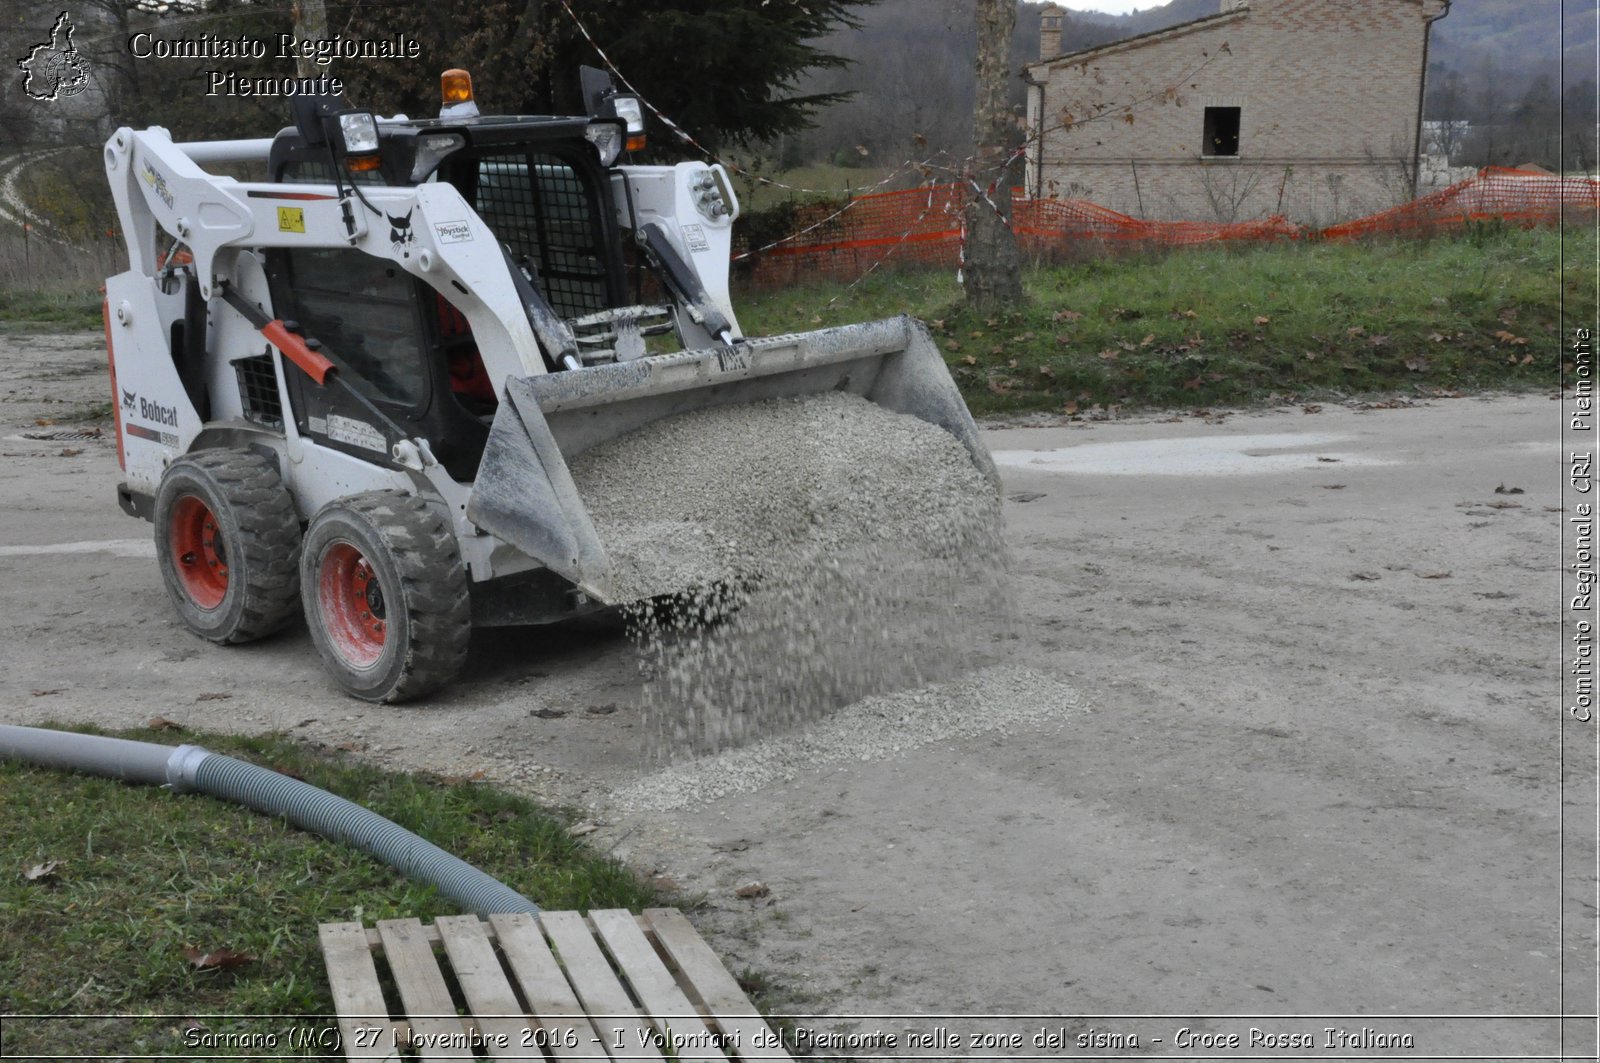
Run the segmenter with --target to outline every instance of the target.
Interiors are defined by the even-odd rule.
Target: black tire
[[[284,627],[298,612],[301,532],[293,501],[272,459],[250,450],[209,450],[175,459],[165,472],[156,495],[154,517],[157,558],[165,586],[181,619],[193,633],[217,643],[240,643],[264,637]]]
[[[301,561],[302,598],[308,626],[326,667],[342,688],[355,697],[371,701],[396,702],[418,697],[450,683],[464,664],[470,639],[471,623],[467,575],[449,522],[419,498],[396,492],[374,492],[345,498],[327,505],[314,516],[307,531]]]

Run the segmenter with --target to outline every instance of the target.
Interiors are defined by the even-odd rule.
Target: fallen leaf
[[[1055,375],[1053,370],[1049,365],[1039,366],[1039,371],[1042,376],[1048,377],[1052,377]]]
[[[229,970],[255,962],[258,958],[253,955],[228,949],[221,949],[203,952],[199,949],[192,946],[185,946],[182,952],[187,961],[197,970]]]
[[[542,708],[537,710],[530,710],[529,715],[542,719],[557,719],[562,718],[568,715],[568,711],[548,708]]]
[[[1525,346],[1529,341],[1524,337],[1518,336],[1504,329],[1494,331],[1491,335],[1498,340],[1503,343],[1520,346]]]
[[[59,452],[59,456],[66,457],[73,457],[83,454],[83,448],[75,448],[69,447],[63,449]]]
[[[1023,491],[1014,493],[1008,496],[1009,500],[1018,503],[1026,503],[1034,501],[1045,496],[1044,493]]]
[[[1069,401],[1062,406],[1062,412],[1068,415],[1073,415],[1078,412],[1079,406],[1076,401]]]
[[[1498,319],[1503,323],[1509,325],[1514,324],[1517,318],[1517,313],[1515,307],[1507,307],[1500,310],[1497,315]]]
[[[1429,335],[1430,342],[1439,343],[1446,342],[1446,336],[1436,332]]]
[[[586,712],[591,715],[612,715],[618,710],[618,706],[615,702],[588,706]]]
[[[1154,334],[1147,334],[1139,343],[1139,347],[1148,347],[1156,338]]]
[[[1405,359],[1404,365],[1409,371],[1416,372],[1426,372],[1430,367],[1429,361],[1423,357]]]
[[[758,881],[753,881],[739,887],[735,891],[735,895],[742,899],[758,899],[770,895],[770,890],[765,884]]]
[[[963,363],[969,366],[973,366],[977,365],[977,360],[975,356],[967,355],[962,359]]]
[[[981,339],[987,334],[980,330],[974,330],[969,333],[969,339]]]
[[[1494,489],[1494,493],[1499,494],[1521,494],[1525,493],[1523,488],[1517,487],[1512,487],[1508,488],[1503,482]]]
[[[1001,395],[1009,394],[1012,390],[1003,380],[992,377],[987,380],[987,387],[990,392],[994,394]]]
[[[39,864],[34,865],[21,872],[26,881],[38,881],[55,876],[56,872],[62,865],[62,860],[52,859]]]
[[[569,836],[580,837],[596,832],[600,829],[600,825],[592,821],[587,820],[574,825],[568,829]]]
[[[161,716],[156,716],[148,719],[145,726],[149,729],[159,731],[171,731],[180,732],[184,730],[184,726],[177,722]]]
[[[1103,360],[1112,361],[1119,359],[1119,353],[1117,350],[1108,348],[1099,352],[1098,357]]]
[[[1356,581],[1376,581],[1382,578],[1378,573],[1364,572],[1356,572],[1349,575],[1349,579]]]
[[[1303,414],[1316,414],[1321,413],[1323,408],[1321,405],[1313,404],[1309,404],[1302,407]]]
[[[1370,346],[1379,347],[1388,345],[1390,341],[1390,336],[1385,334],[1371,336],[1367,341]]]
[[[31,691],[31,696],[38,697],[56,695],[64,693],[64,688],[47,688],[43,689],[35,689]]]
[[[961,345],[956,339],[950,339],[945,342],[945,349],[952,352],[960,351]]]
[[[1524,355],[1519,364],[1525,366],[1533,363],[1534,357],[1531,353]]]
[[[1203,382],[1200,376],[1184,381],[1181,386],[1186,390],[1197,390],[1201,387]]]
[[[1137,348],[1133,343],[1123,340],[1117,341],[1117,346],[1123,350],[1131,352],[1137,350]]]
[[[1309,361],[1315,361],[1319,357],[1317,353],[1307,350],[1303,352],[1304,358]]]
[[[54,425],[55,423],[54,419],[50,418],[36,418],[34,422],[36,426],[45,427]]]
[[[1447,571],[1441,571],[1430,573],[1418,573],[1418,578],[1429,580],[1446,579],[1451,577],[1451,572]]]
[[[216,692],[204,692],[196,696],[196,702],[216,701],[227,700],[231,699],[232,693]]]
[[[1358,337],[1365,334],[1365,328],[1361,326],[1354,326],[1347,329],[1347,335],[1351,337]]]
[[[1175,320],[1184,319],[1194,319],[1198,317],[1198,313],[1191,309],[1172,311],[1171,318]]]
[[[1008,361],[1008,368],[1013,369],[1019,368],[1019,362],[1015,358]],[[997,355],[1003,353],[1003,348],[997,346],[990,352]]]
[[[346,741],[348,742],[338,743],[335,748],[348,752],[359,752],[364,751],[368,748],[368,744],[363,741]]]
[[[1317,459],[1318,462],[1327,463],[1337,463],[1341,461],[1340,459],[1329,457],[1323,457],[1319,456]]]
[[[1253,323],[1257,326],[1264,326],[1271,323],[1271,318],[1264,315],[1259,315],[1253,319]]]
[[[1068,321],[1076,321],[1082,319],[1084,314],[1068,309],[1055,312],[1052,316],[1052,320],[1057,322]]]
[[[1338,484],[1332,484],[1322,485],[1323,489],[1330,490],[1343,490],[1348,485],[1341,483]]]
[[[1523,508],[1520,503],[1505,501],[1492,501],[1486,504],[1489,508],[1498,509]]]

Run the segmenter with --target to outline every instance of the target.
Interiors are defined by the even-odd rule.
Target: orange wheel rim
[[[386,602],[382,587],[372,566],[356,547],[348,542],[338,541],[331,545],[323,556],[318,577],[318,599],[324,630],[335,652],[353,667],[363,668],[372,665],[381,656],[386,639]]]
[[[226,545],[214,513],[198,496],[184,495],[175,505],[169,527],[169,545],[176,575],[185,593],[194,604],[204,610],[215,610],[225,598],[229,583]]]

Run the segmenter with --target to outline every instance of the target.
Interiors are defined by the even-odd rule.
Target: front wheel
[[[154,517],[158,563],[171,600],[185,625],[197,635],[219,643],[243,643],[277,631],[292,619],[298,607],[300,528],[291,497],[272,459],[252,451],[224,449],[194,453],[172,461],[158,487]]]
[[[449,523],[419,498],[395,492],[374,492],[335,501],[316,513],[307,531],[301,558],[301,589],[308,628],[327,669],[348,693],[369,701],[396,702],[418,697],[450,683],[464,663],[470,638],[470,611],[466,573]]]

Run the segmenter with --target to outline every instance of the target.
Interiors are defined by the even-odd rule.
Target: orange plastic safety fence
[[[1048,255],[1088,241],[1174,246],[1224,241],[1259,241],[1318,237],[1329,239],[1442,230],[1493,217],[1527,225],[1554,223],[1566,212],[1600,210],[1600,179],[1565,178],[1534,171],[1488,168],[1471,178],[1398,207],[1322,229],[1299,227],[1281,216],[1240,223],[1144,221],[1083,200],[1017,198],[1013,205],[1013,226],[1025,251]],[[952,184],[862,196],[844,212],[820,225],[839,209],[837,203],[801,210],[795,218],[796,230],[816,226],[802,235],[751,255],[750,281],[760,286],[779,285],[820,276],[853,279],[890,256],[894,262],[952,266],[958,261],[966,196],[963,186]]]

